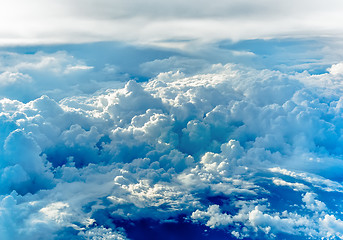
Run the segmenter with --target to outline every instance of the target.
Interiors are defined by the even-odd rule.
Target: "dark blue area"
[[[88,147],[82,146],[74,146],[73,148],[69,147],[60,144],[52,148],[46,149],[43,153],[47,155],[47,160],[51,163],[54,168],[64,165],[68,163],[68,158],[72,157],[72,163],[74,163],[76,168],[81,168],[86,166],[91,163],[95,163],[97,164],[108,161],[107,155],[102,155],[102,151],[99,149],[94,148],[94,149]]]
[[[103,145],[107,144],[111,142],[111,140],[109,136],[106,135],[101,137],[96,145],[96,146],[99,150],[99,154],[100,152],[103,148]]]
[[[134,240],[202,240],[209,239],[213,240],[226,239],[237,239],[232,236],[230,227],[219,229],[212,229],[200,224],[194,223],[187,218],[186,215],[182,215],[163,221],[161,221],[149,218],[144,218],[137,220],[124,219],[118,216],[113,216],[109,210],[110,209],[101,209],[92,214],[92,218],[96,220],[95,226],[103,226],[106,228],[123,228],[125,231],[128,238]],[[106,204],[106,200],[105,200],[104,204]]]
[[[149,219],[144,219],[137,221],[129,223],[131,224],[123,223],[116,223],[117,226],[123,227],[126,231],[128,238],[135,240],[162,240],[202,240],[209,239],[213,240],[230,239],[236,239],[231,234],[231,233],[225,230],[221,230],[211,229],[203,225],[195,224],[185,220],[181,215],[176,221],[173,221],[161,223],[157,221]]]

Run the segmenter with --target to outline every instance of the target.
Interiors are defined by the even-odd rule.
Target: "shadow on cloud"
[[[343,238],[342,206],[339,200],[343,193],[341,173],[343,169],[342,152],[342,103],[340,82],[343,75],[341,64],[333,65],[326,73],[315,75],[307,73],[282,73],[278,71],[256,69],[233,64],[206,66],[206,73],[184,74],[178,71],[161,73],[147,82],[128,81],[124,86],[86,95],[65,97],[59,101],[45,95],[25,103],[4,98],[0,102],[1,114],[0,155],[2,160],[0,164],[0,235],[5,239],[139,239],[136,229],[154,238],[173,229],[175,236],[186,236],[182,231],[197,231],[187,239],[223,238],[244,239],[279,238]],[[88,71],[89,64],[57,61],[60,55],[68,59],[67,53],[53,53],[54,58],[48,61],[43,53],[32,54],[38,65],[46,62],[64,71],[74,67],[79,71]],[[26,69],[27,62],[12,64],[14,70]]]

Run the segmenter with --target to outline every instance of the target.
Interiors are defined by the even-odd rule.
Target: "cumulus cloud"
[[[313,211],[322,211],[326,209],[326,207],[325,203],[322,202],[316,199],[315,199],[317,195],[313,193],[309,192],[307,192],[304,196],[302,200],[306,205],[307,208]]]
[[[328,69],[329,73],[333,75],[339,75],[343,74],[343,63],[338,63],[333,65],[329,68]]]
[[[7,71],[0,74],[0,83],[2,87],[10,85],[18,84],[19,83],[23,83],[23,82],[27,84],[31,82],[32,80],[30,76],[29,75],[17,72],[9,72]]]
[[[343,238],[343,231],[342,233],[343,227],[343,221],[339,220],[341,219],[336,219],[336,217],[332,215],[325,215],[325,217],[324,219],[320,219],[320,222],[323,228],[324,233],[325,231],[325,236],[329,238],[337,237],[341,239]]]
[[[208,221],[206,222],[206,226],[208,226],[212,228],[214,228],[222,226],[226,226],[232,223],[233,222],[232,217],[225,213],[221,213],[220,209],[218,205],[211,205],[213,206],[209,206],[208,210],[205,212],[197,210],[194,212],[192,214],[191,218],[196,221],[199,219],[208,218]]]
[[[328,86],[308,84],[307,78],[331,78],[330,72],[319,75],[301,74],[287,74],[270,70],[258,70],[232,64],[223,65],[218,64],[208,67],[207,73],[185,74],[178,71],[162,73],[144,83],[128,81],[123,88],[109,89],[91,95],[71,96],[60,101],[44,96],[25,103],[4,98],[0,100],[0,157],[0,234],[5,239],[111,239],[130,239],[133,235],[132,226],[138,226],[143,221],[161,226],[172,222],[196,225],[209,234],[217,230],[236,238],[274,238],[280,236],[304,238],[341,237],[342,207],[336,200],[342,198],[343,188],[341,184],[342,150],[341,97],[337,95],[327,95],[327,89],[340,89],[337,85]]]
[[[52,98],[59,100],[67,96],[80,95],[86,93],[93,93],[105,87],[103,82],[106,82],[106,86],[123,86],[122,80],[128,80],[128,75],[120,74],[117,70],[108,72],[108,69],[102,68],[97,69],[93,66],[88,65],[86,62],[75,57],[66,51],[57,51],[50,53],[39,51],[32,53],[7,52],[3,51],[0,55],[0,96],[27,102],[43,95],[48,95]],[[92,78],[97,75],[97,82]]]

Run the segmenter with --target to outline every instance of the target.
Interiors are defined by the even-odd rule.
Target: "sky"
[[[229,0],[167,1],[75,0],[70,1],[14,0],[2,4],[0,11],[0,42],[0,240],[74,239],[78,240],[215,239],[343,239],[343,134],[343,33],[342,20],[343,2],[336,0],[321,1]]]

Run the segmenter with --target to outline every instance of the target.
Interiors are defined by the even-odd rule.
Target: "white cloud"
[[[76,237],[116,237],[124,239],[129,228],[122,230],[115,223],[134,223],[142,219],[152,219],[157,222],[176,221],[180,215],[211,228],[219,228],[239,238],[256,236],[275,237],[282,233],[290,236],[319,238],[329,236],[340,236],[340,218],[341,206],[334,201],[342,196],[343,187],[339,182],[341,171],[341,114],[339,105],[340,97],[326,98],[324,86],[310,87],[295,79],[295,75],[283,74],[277,71],[253,69],[231,64],[211,66],[209,73],[186,76],[180,72],[165,72],[145,83],[130,81],[122,88],[112,89],[80,97],[70,97],[57,102],[46,95],[27,103],[6,99],[0,100],[0,158],[0,227],[0,233],[6,240],[13,236],[17,239],[53,238],[58,231],[66,238]]]
[[[320,219],[320,222],[323,229],[324,233],[327,238],[332,238],[337,237],[342,240],[343,236],[343,221],[339,219],[336,219],[336,217],[332,215],[325,215],[324,219]]]
[[[85,237],[85,239],[104,240],[109,240],[113,239],[118,240],[125,240],[127,239],[124,233],[119,230],[117,231],[113,231],[112,229],[108,229],[103,227],[97,227],[80,233],[79,236]]]
[[[310,188],[305,185],[301,183],[296,182],[294,183],[289,182],[285,181],[282,179],[277,178],[273,178],[273,183],[278,186],[286,186],[291,188],[295,191],[305,191],[309,189]]]
[[[32,80],[32,79],[29,75],[17,72],[9,72],[7,71],[0,74],[0,86],[2,87],[10,85],[12,85],[20,83],[20,84],[24,83],[29,84]]]
[[[329,73],[333,75],[339,75],[343,74],[343,63],[338,63],[333,65],[329,68],[328,69]]]
[[[289,214],[292,215],[287,217],[288,213],[284,213],[285,216],[281,216],[277,215],[273,216],[262,212],[257,206],[254,210],[249,213],[249,221],[253,227],[259,228],[267,234],[280,232],[292,234],[297,234],[297,230],[304,231],[305,233],[309,230],[302,228],[305,227],[311,227],[311,221],[307,217],[303,217],[295,214]]]
[[[274,167],[276,168],[271,168],[269,169],[271,172],[280,173],[284,175],[293,177],[300,180],[305,181],[314,185],[315,187],[328,192],[343,192],[343,187],[339,182],[333,181],[330,180],[317,175],[305,172],[295,172],[280,168],[281,167]]]
[[[120,81],[129,77],[112,72],[106,73],[105,71],[99,72],[92,66],[87,65],[84,61],[78,59],[65,51],[60,51],[49,53],[39,51],[32,54],[24,54],[12,52],[0,52],[0,96],[23,101],[29,101],[44,95],[48,95],[58,100],[67,96],[71,96],[81,94],[87,92],[94,92],[104,87],[102,81],[109,81],[106,79],[110,75],[112,76],[111,83],[115,85]],[[92,80],[95,73],[98,81]]]
[[[210,226],[208,227],[213,228],[224,226],[227,226],[233,222],[233,220],[231,216],[225,213],[221,213],[220,209],[218,205],[211,205],[213,206],[209,206],[206,212],[201,211],[197,210],[196,211],[192,213],[191,217],[193,221],[203,220],[205,218],[207,222],[206,221],[206,226]]]
[[[42,70],[55,73],[59,73],[61,72],[72,63],[76,62],[78,61],[66,52],[60,51],[50,54],[38,51],[34,54],[22,54],[11,52],[1,52],[0,56],[3,60],[0,65],[1,70],[6,71],[27,71]]]
[[[197,72],[198,71],[203,71],[205,66],[209,64],[204,60],[178,57],[174,56],[166,59],[162,59],[162,60],[159,59],[141,64],[140,67],[142,70],[142,72],[148,75],[153,77],[162,72],[168,72],[170,71],[175,72],[179,71],[185,73],[189,73],[193,74]]]
[[[39,210],[40,214],[41,212],[43,216],[43,218],[45,218],[49,221],[53,221],[57,223],[58,225],[69,220],[66,220],[72,216],[72,214],[68,212],[69,205],[67,203],[59,202],[55,202]]]
[[[73,65],[75,66],[68,65],[65,71],[63,72],[68,73],[75,71],[89,70],[94,68],[93,66],[79,65]]]
[[[302,201],[306,204],[306,208],[307,208],[313,211],[321,211],[326,210],[326,204],[314,198],[318,197],[317,196],[316,194],[309,192],[308,192],[303,196]]]
[[[22,0],[16,0],[4,4],[0,12],[0,21],[8,23],[1,26],[0,31],[2,38],[1,44],[28,44],[119,40],[146,43],[162,44],[166,41],[172,43],[179,39],[199,39],[203,41],[210,41],[222,39],[240,39],[265,38],[279,36],[320,36],[327,35],[336,36],[342,34],[341,17],[342,3],[336,0],[325,1],[296,1],[278,2],[267,0],[255,2],[249,1],[226,1],[222,0],[210,1],[162,1],[151,0],[143,2],[139,1],[128,2],[120,0],[112,1],[107,0],[97,1],[92,0],[84,1],[54,1],[50,3],[40,0],[35,0],[28,3]]]

